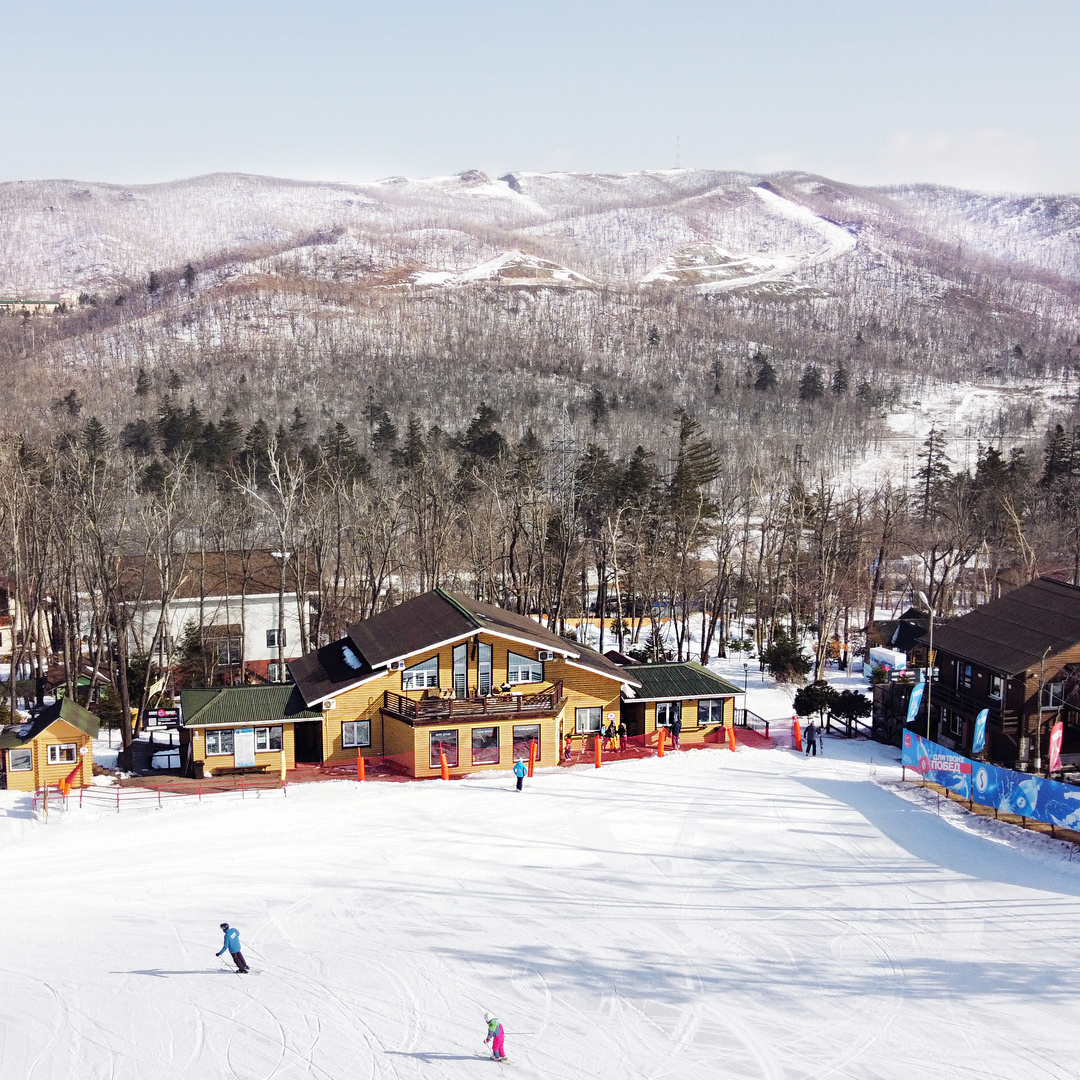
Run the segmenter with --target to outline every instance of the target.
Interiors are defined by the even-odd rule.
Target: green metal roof
[[[634,665],[628,669],[641,682],[641,687],[630,700],[662,700],[711,698],[734,695],[742,692],[738,687],[698,663],[692,662]]]
[[[21,746],[35,738],[58,720],[62,720],[94,739],[98,735],[100,724],[99,718],[74,701],[66,698],[61,698],[38,714],[36,718],[23,724],[11,725],[0,731],[0,749],[9,749]]]
[[[184,727],[198,727],[235,724],[240,725],[320,718],[323,712],[307,708],[297,686],[290,684],[285,685],[197,689],[180,691]]]

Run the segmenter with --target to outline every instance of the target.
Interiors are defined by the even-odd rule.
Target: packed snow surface
[[[166,804],[165,810],[52,812],[48,825],[32,819],[23,796],[0,794],[1,897],[6,918],[0,1021],[0,1076],[7,1080],[167,1080],[171,1078],[456,1078],[487,1076],[625,1078],[898,1078],[1062,1078],[1075,1076],[1080,1030],[1075,973],[1080,965],[1080,867],[1069,863],[1067,846],[920,799],[917,786],[899,794],[895,750],[831,739],[824,758],[807,759],[787,749],[694,751],[636,762],[540,770],[519,795],[508,772],[448,783],[322,783],[249,797]],[[222,919],[239,927],[252,976],[238,976],[216,958]],[[488,1008],[505,1024],[509,1065],[480,1060]]]

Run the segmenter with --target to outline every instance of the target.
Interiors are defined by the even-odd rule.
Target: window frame
[[[1065,684],[1063,679],[1048,680],[1043,686],[1040,698],[1040,710],[1051,711],[1059,709],[1064,706],[1064,688]]]
[[[682,720],[682,700],[658,701],[655,707],[656,727],[670,728],[675,719]],[[661,721],[661,709],[665,710],[664,711],[665,720]]]
[[[514,725],[512,729],[512,745],[513,757],[515,761],[521,754],[526,760],[529,752],[529,745],[532,741],[536,741],[536,754],[534,761],[540,762],[542,741],[541,724],[529,724],[527,725]],[[519,733],[524,731],[535,732],[535,736],[531,735],[519,738]],[[518,748],[523,746],[523,750]]]
[[[439,687],[439,656],[436,654],[401,670],[401,687],[402,691],[431,689]],[[411,685],[412,677],[423,675],[423,680],[416,685]],[[432,671],[434,672],[434,681],[429,681]]]
[[[62,744],[48,743],[46,749],[47,753],[46,760],[46,765],[74,765],[78,760],[78,748],[76,743]],[[61,756],[61,751],[70,751],[70,756]]]
[[[218,667],[230,667],[240,665],[243,654],[242,641],[240,637],[226,636],[213,639],[215,661]]]
[[[8,749],[8,759],[7,766],[9,772],[33,772],[33,746],[22,746]],[[13,755],[23,755],[27,755],[25,765],[19,765],[15,763],[16,759]]]
[[[342,723],[342,744],[344,749],[362,749],[371,747],[371,719],[347,721]],[[366,725],[366,742],[358,732],[358,729]],[[353,728],[351,735],[346,735],[346,728]]]
[[[697,716],[699,727],[716,725],[721,727],[725,721],[725,704],[727,699],[723,697],[698,699]],[[708,719],[703,719],[703,707],[707,707]]]
[[[961,660],[956,661],[955,682],[955,689],[958,691],[971,691],[973,680],[973,665],[968,664]]]
[[[603,728],[603,706],[590,706],[588,707],[580,707],[575,709],[575,734],[582,735],[599,734]],[[591,714],[595,712],[596,727],[583,726],[583,714]],[[584,717],[585,721],[592,718]]]
[[[471,761],[472,766],[485,765],[498,765],[501,759],[500,730],[498,725],[472,726],[470,739]],[[477,746],[478,740],[482,743],[487,740],[487,745]]]
[[[989,682],[988,697],[993,700],[1001,701],[1004,693],[1004,678],[998,674],[991,673],[989,677]]]
[[[256,753],[276,752],[283,750],[283,725],[269,725],[255,727],[255,747]],[[260,735],[262,740],[267,745],[260,745]],[[277,746],[273,745],[276,740]]]
[[[962,714],[955,710],[947,710],[948,714],[948,722],[947,726],[950,735],[955,738],[959,738],[963,736],[964,720]]]
[[[278,634],[278,628],[274,627],[266,630],[266,647],[269,649],[273,648],[275,649],[279,647],[277,638]],[[287,647],[287,628],[282,628],[280,646],[283,649]]]
[[[521,685],[544,682],[544,662],[507,649],[507,684],[512,685]],[[529,678],[520,678],[522,671],[527,670]],[[540,677],[531,677],[538,672]],[[518,677],[514,677],[515,672]]]
[[[442,745],[447,751],[447,767],[457,767],[459,760],[459,730],[455,729],[445,729],[429,732],[429,758],[430,768],[435,769],[441,766],[437,745]],[[452,748],[452,755],[448,750]]]
[[[219,729],[205,729],[205,751],[206,757],[218,757],[233,756],[235,743],[234,736],[234,729],[223,728]],[[227,740],[228,746],[226,750],[222,748]],[[215,748],[211,750],[211,739]]]

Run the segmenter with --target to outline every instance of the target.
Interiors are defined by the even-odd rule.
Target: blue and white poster
[[[988,718],[988,709],[984,708],[976,715],[975,722],[973,740],[972,753],[975,754],[982,752],[985,747],[987,718]]]
[[[925,682],[919,682],[914,685],[912,689],[909,701],[907,713],[907,724],[911,724],[917,715],[920,707],[925,689]]]

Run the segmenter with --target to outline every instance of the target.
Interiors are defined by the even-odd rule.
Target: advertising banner
[[[921,704],[926,684],[920,681],[913,686],[909,700],[906,723],[911,724],[917,715]]]
[[[980,762],[974,762],[946,748],[922,738],[912,731],[904,731],[902,753],[902,765],[918,772],[927,779],[965,798],[998,811],[1074,830],[1080,832],[1080,786],[1062,783]]]
[[[1049,744],[1049,771],[1052,773],[1060,771],[1061,767],[1060,753],[1063,739],[1063,722],[1059,721],[1052,726]]]
[[[984,708],[977,715],[975,719],[972,753],[977,754],[983,751],[985,747],[986,735],[986,729],[988,714],[988,709]]]

